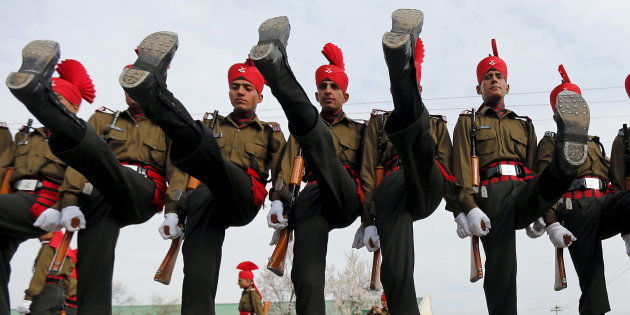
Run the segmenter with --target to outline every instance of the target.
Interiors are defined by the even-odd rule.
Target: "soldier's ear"
[[[508,84],[506,84],[506,94],[509,94],[510,89],[510,85]]]
[[[478,95],[479,95],[483,94],[481,93],[481,89],[480,85],[477,85],[476,87],[476,91]]]
[[[348,101],[349,99],[349,94],[348,93],[344,93],[344,103]]]
[[[319,96],[318,92],[315,92],[315,98],[318,103],[319,103]]]
[[[264,98],[263,94],[259,93],[257,99],[257,104],[262,102]]]

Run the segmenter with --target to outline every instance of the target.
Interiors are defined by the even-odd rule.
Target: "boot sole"
[[[156,68],[158,68],[166,56],[170,55],[178,46],[178,37],[176,33],[165,31],[154,33],[144,38],[139,45],[138,61],[151,65]],[[119,82],[123,88],[131,88],[138,87],[151,72],[139,69],[124,69],[119,78]]]
[[[52,75],[54,68],[58,61],[60,56],[60,50],[59,45],[56,41],[42,40],[37,40],[31,42],[24,47],[22,51],[22,64],[18,72],[11,72],[6,80],[7,87],[14,90],[20,89],[25,87],[40,75],[44,77]]]
[[[254,60],[259,60],[263,59],[273,51],[274,45],[269,41],[279,41],[283,48],[287,46],[290,33],[290,26],[288,17],[284,16],[272,18],[262,23],[258,30],[259,34],[259,41],[257,45],[253,47],[250,53],[250,57]]]
[[[392,28],[390,32],[386,32],[383,36],[382,42],[387,47],[393,49],[399,48],[405,45],[410,40],[415,40],[419,35],[422,29],[424,16],[422,11],[411,9],[397,9],[392,14]]]
[[[579,166],[583,164],[587,155],[587,147],[586,140],[588,135],[588,131],[590,123],[590,111],[588,105],[581,95],[570,91],[562,91],[557,97],[555,114],[558,121],[558,127],[563,129],[558,131],[558,136],[566,135],[568,139],[564,139],[563,150],[563,156],[566,161],[573,165]],[[575,141],[577,137],[585,139],[582,141]]]

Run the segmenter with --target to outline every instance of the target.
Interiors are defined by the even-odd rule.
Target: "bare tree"
[[[180,313],[180,301],[179,297],[172,298],[157,294],[153,294],[151,299],[152,301],[152,307],[150,311],[147,315],[175,315]]]
[[[134,296],[130,294],[128,289],[122,282],[118,281],[113,281],[112,286],[112,304],[115,306],[128,306],[137,304],[137,300]],[[112,313],[114,315],[120,314],[122,312],[119,310],[113,310]]]
[[[346,265],[341,271],[337,272],[333,266],[329,266],[327,269],[326,293],[332,295],[334,299],[333,306],[342,314],[361,314],[363,310],[370,309],[380,295],[380,292],[369,291],[370,267],[367,262],[360,260],[356,251],[349,251],[346,255]]]
[[[290,315],[295,314],[295,291],[290,276],[293,259],[293,244],[291,243],[288,248],[285,263],[284,275],[281,278],[265,268],[261,272],[261,276],[257,283],[263,296],[263,300],[272,302],[268,315]]]

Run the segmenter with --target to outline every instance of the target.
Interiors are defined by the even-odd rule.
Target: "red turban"
[[[555,111],[556,99],[559,93],[563,91],[571,91],[577,93],[581,95],[581,91],[579,87],[571,82],[565,69],[562,64],[557,68],[562,78],[562,83],[554,88],[551,92],[550,97],[550,104]]]
[[[487,57],[480,61],[477,67],[476,74],[477,74],[478,84],[480,84],[484,76],[488,71],[493,70],[499,71],[504,77],[507,81],[508,74],[507,65],[499,56],[495,38],[493,39],[491,41],[493,51],[493,55]]]
[[[243,270],[239,272],[239,278],[251,280],[253,281],[254,277],[254,275],[251,270],[257,270],[258,266],[254,264],[255,263],[249,261],[245,261],[237,265],[237,269],[241,270]]]
[[[424,59],[425,54],[424,56],[425,51],[424,46],[422,41],[419,37],[416,42],[414,57],[414,62],[416,70],[416,80],[418,85],[420,85],[421,81],[421,77],[422,63]]]
[[[228,84],[230,84],[235,80],[240,78],[244,79],[248,81],[252,84],[259,94],[262,93],[263,88],[265,83],[265,80],[263,76],[255,66],[249,57],[244,63],[238,63],[233,65],[229,68],[228,75]]]
[[[629,74],[626,79],[625,82],[625,88],[629,97],[630,97],[630,74]]]
[[[61,95],[74,105],[80,105],[83,98],[88,102],[92,103],[95,97],[95,89],[92,80],[83,65],[75,60],[69,59],[63,61],[57,65],[57,71],[60,77],[52,79],[52,87],[55,92]]]
[[[344,93],[346,92],[348,85],[348,77],[345,72],[345,67],[342,50],[339,47],[331,43],[327,43],[323,48],[322,53],[330,63],[329,65],[323,65],[318,68],[315,73],[316,83],[318,85],[323,81],[327,79],[337,83]]]

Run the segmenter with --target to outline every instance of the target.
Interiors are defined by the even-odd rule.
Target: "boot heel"
[[[404,46],[410,39],[410,35],[408,34],[404,34],[392,32],[386,32],[383,36],[382,41],[383,45],[390,49],[398,49]]]
[[[26,73],[12,72],[11,72],[7,78],[6,80],[6,84],[9,89],[16,90],[21,89],[29,85],[35,77],[35,75]]]
[[[140,85],[150,74],[150,72],[145,71],[137,69],[124,69],[119,78],[120,85],[124,88],[134,88]]]

